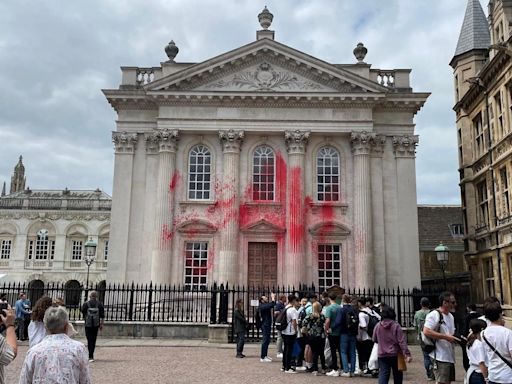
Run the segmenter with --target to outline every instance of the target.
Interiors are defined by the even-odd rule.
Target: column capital
[[[285,139],[287,150],[289,154],[304,154],[305,152],[308,141],[310,135],[310,131],[296,130],[286,130],[285,133]]]
[[[419,139],[419,135],[404,135],[400,136],[393,136],[392,141],[394,149],[395,157],[399,157],[414,158],[416,153],[415,148],[418,143]]]
[[[170,129],[167,128],[163,129],[159,129],[155,130],[155,137],[158,144],[158,152],[176,152],[177,148],[177,143],[179,140],[179,133],[178,129]]]
[[[371,151],[372,158],[373,157],[382,157],[384,152],[386,141],[386,136],[382,135],[376,135]]]
[[[244,130],[236,130],[230,129],[228,130],[219,130],[219,138],[221,142],[223,149],[223,153],[232,152],[239,153],[241,145],[242,145],[244,137]]]
[[[363,131],[361,132],[352,132],[351,137],[352,151],[354,155],[368,155],[371,149],[375,142],[377,135],[372,132]]]
[[[145,145],[146,153],[150,154],[154,154],[158,153],[159,145],[159,141],[158,134],[156,131],[152,131],[152,132],[144,134]]]
[[[128,133],[125,131],[121,132],[112,132],[112,141],[114,144],[115,149],[115,153],[126,153],[133,154],[138,140],[138,133]]]

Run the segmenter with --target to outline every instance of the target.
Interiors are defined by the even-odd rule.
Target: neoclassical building
[[[25,186],[25,168],[21,156],[11,178],[10,193],[6,195],[4,186],[0,200],[0,282],[30,283],[32,288],[41,288],[43,283],[64,283],[71,288],[77,288],[86,283],[87,266],[84,262],[84,245],[89,237],[98,243],[95,262],[91,265],[89,281],[95,284],[105,280],[109,250],[110,216],[111,198],[99,189],[95,190],[32,190]]]
[[[416,135],[414,117],[426,101],[428,93],[414,93],[409,82],[410,69],[379,70],[364,62],[367,50],[360,42],[354,50],[355,62],[347,64],[328,63],[276,41],[274,31],[268,29],[273,19],[266,7],[259,16],[261,27],[253,42],[200,63],[181,63],[174,60],[179,50],[173,41],[165,48],[169,60],[153,68],[122,67],[122,81],[118,89],[103,90],[105,97],[118,114],[114,133],[115,159],[109,263],[106,277],[109,282],[129,281],[183,284],[195,290],[215,282],[262,285],[314,283],[321,289],[336,284],[353,287],[414,287],[420,285],[415,164]]]
[[[466,232],[465,243],[465,258],[472,275],[472,295],[474,301],[481,302],[488,296],[497,296],[507,305],[512,305],[512,190],[510,186],[512,182],[512,48],[512,2],[504,0],[489,0],[489,15],[486,17],[479,1],[469,0],[454,57],[450,64],[454,70],[455,104],[457,123],[459,166],[461,197]]]

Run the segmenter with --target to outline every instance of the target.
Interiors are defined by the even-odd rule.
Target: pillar
[[[240,150],[244,135],[244,131],[238,131],[232,129],[218,131],[223,151],[223,179],[221,191],[220,201],[222,219],[221,240],[218,265],[218,282],[221,283],[239,284],[238,278],[239,262],[243,259],[238,255],[239,237],[238,213],[239,211],[239,184]]]
[[[286,229],[283,277],[282,284],[293,286],[298,289],[299,284],[308,282],[304,281],[305,273],[305,245],[306,227],[305,229],[304,184],[305,154],[306,148],[310,133],[309,131],[294,130],[296,131],[285,131],[285,139],[288,155],[288,161],[286,201]]]
[[[354,169],[354,195],[354,207],[353,211],[354,233],[354,267],[355,275],[352,284],[355,288],[371,288],[374,284],[374,267],[372,237],[372,212],[370,168],[370,152],[372,144],[376,141],[376,133],[361,132],[353,132],[351,135]]]
[[[158,284],[167,284],[171,283],[171,267],[172,261],[171,246],[173,234],[174,192],[170,187],[171,181],[175,171],[175,161],[178,137],[179,137],[178,130],[161,129],[157,131],[156,136],[158,144],[158,168],[157,195],[155,203],[153,234],[153,240],[151,270],[151,282]]]

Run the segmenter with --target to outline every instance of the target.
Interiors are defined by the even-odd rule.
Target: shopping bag
[[[325,361],[326,366],[328,367],[332,366],[332,361],[333,358],[331,354],[331,350],[330,346],[329,339],[326,338],[325,341],[324,351]]]
[[[374,343],[371,353],[368,363],[368,369],[372,370],[378,370],[378,344],[376,343]]]
[[[407,367],[404,354],[400,352],[399,352],[397,357],[398,359],[398,370],[401,371],[407,371]]]

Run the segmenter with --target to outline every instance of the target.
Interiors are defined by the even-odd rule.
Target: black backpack
[[[100,325],[100,318],[99,309],[97,305],[95,307],[91,307],[90,303],[87,303],[87,311],[85,321],[85,327],[99,327]]]
[[[376,326],[379,322],[379,319],[375,316],[369,313],[367,313],[369,318],[368,320],[367,329],[368,336],[371,338],[373,337],[373,333]]]
[[[345,318],[348,334],[353,335],[357,335],[358,333],[359,325],[359,321],[358,314],[352,309],[348,309],[350,310],[347,310]]]
[[[276,319],[275,324],[277,330],[282,331],[286,330],[286,329],[288,326],[287,316],[287,312],[288,308],[287,308],[280,312]]]

